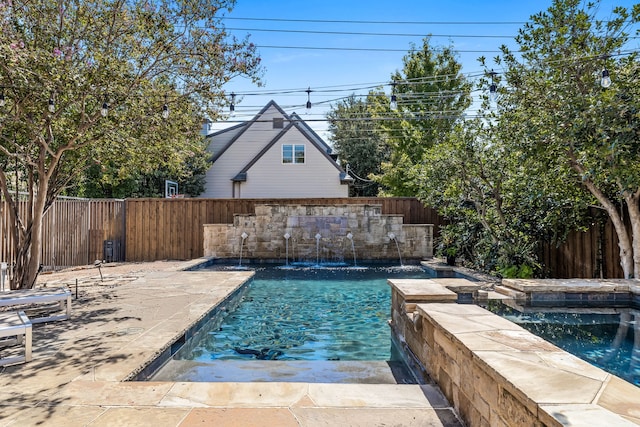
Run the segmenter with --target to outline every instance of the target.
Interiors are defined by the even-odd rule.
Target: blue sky
[[[270,100],[274,100],[289,113],[296,112],[303,116],[316,131],[326,137],[326,122],[321,121],[330,107],[330,100],[347,96],[352,92],[361,94],[367,92],[366,87],[388,83],[393,72],[402,67],[402,58],[408,51],[412,43],[420,45],[424,36],[432,33],[432,45],[447,45],[451,41],[459,56],[465,74],[474,74],[483,71],[476,59],[482,55],[491,58],[495,56],[501,43],[515,48],[513,39],[523,22],[528,20],[531,15],[548,8],[552,1],[529,1],[495,0],[487,3],[474,0],[400,0],[396,1],[364,0],[327,0],[291,1],[237,0],[236,6],[223,22],[232,33],[240,37],[247,35],[258,47],[264,69],[264,87],[258,87],[246,79],[235,79],[226,86],[227,91],[245,95],[238,95],[235,120],[249,119]],[[635,2],[630,0],[603,0],[600,7],[602,16],[607,17],[615,5],[630,7]],[[313,34],[298,32],[283,32],[283,30],[364,33],[405,34],[411,35]],[[306,88],[311,88],[311,101],[314,105],[308,115],[304,106],[307,100]],[[395,51],[364,51],[332,50],[327,48],[389,49]],[[285,20],[352,21],[348,22],[290,22]],[[240,18],[277,19],[281,21],[238,19]],[[364,23],[360,21],[384,21],[386,24]],[[316,47],[325,49],[294,49],[294,47]]]

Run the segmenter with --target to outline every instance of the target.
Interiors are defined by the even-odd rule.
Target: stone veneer
[[[397,341],[415,358],[414,363],[422,370],[423,380],[436,382],[467,426],[620,426],[640,424],[640,391],[637,387],[586,362],[562,350],[513,323],[475,305],[462,305],[454,303],[454,297],[436,286],[445,286],[429,279],[410,281],[389,279],[392,290],[392,315],[391,326]]]
[[[403,260],[420,260],[433,257],[433,225],[404,225],[402,215],[381,215],[381,205],[286,205],[267,204],[255,206],[255,214],[235,214],[233,224],[204,224],[204,256],[219,258],[239,258],[242,246],[242,258],[286,261],[287,255],[289,261],[322,262],[353,262],[353,249],[347,235],[352,234],[357,260],[398,260],[398,246]],[[398,245],[389,236],[389,232],[395,235]],[[319,233],[321,237],[318,243],[315,236]],[[288,249],[285,234],[289,234]],[[243,242],[242,233],[247,235]]]

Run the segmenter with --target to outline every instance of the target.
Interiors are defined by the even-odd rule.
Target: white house
[[[348,197],[349,186],[353,181],[331,155],[331,149],[297,114],[287,115],[274,101],[270,101],[252,120],[208,135],[208,151],[212,154],[213,162],[206,175],[205,191],[198,197],[207,198],[282,198],[315,197]]]

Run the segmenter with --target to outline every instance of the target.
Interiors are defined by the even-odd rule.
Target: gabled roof
[[[236,125],[207,134],[205,137],[208,138],[214,137],[226,133],[233,131],[245,126],[248,126],[249,122],[244,122]]]
[[[316,140],[316,142],[322,145],[325,149],[327,153],[332,154],[332,149],[312,128],[295,112],[291,114],[291,119],[296,121],[303,127],[306,132],[310,133],[312,137]]]
[[[228,132],[235,131],[237,132],[224,147],[214,154],[212,161],[214,162],[234,143],[271,107],[276,108],[282,115],[285,120],[289,121],[289,124],[285,127],[252,159],[231,179],[234,181],[246,181],[247,177],[247,171],[285,135],[289,131],[294,127],[310,142],[312,146],[319,150],[322,154],[337,170],[340,174],[341,183],[350,183],[353,179],[349,177],[337,162],[330,155],[332,151],[331,147],[298,115],[293,112],[290,117],[275,101],[270,100],[250,121],[233,126],[208,135],[207,137],[214,137]]]
[[[274,107],[282,114],[285,119],[290,120],[289,116],[286,113],[275,101],[271,100],[249,121],[215,133],[209,135],[209,137],[215,136],[225,132],[233,129],[237,129],[243,126],[244,128],[233,137],[222,149],[216,153],[215,152],[211,162],[215,162],[233,143],[243,135],[245,131],[263,115],[270,107]]]
[[[353,181],[353,179],[347,175],[341,167],[329,154],[325,149],[326,144],[319,144],[316,140],[301,124],[302,122],[298,120],[293,120],[281,131],[231,180],[234,181],[246,181],[248,170],[284,136],[289,131],[294,127],[300,131],[303,136],[317,149],[321,152],[326,159],[335,167],[340,174],[341,183],[349,183]],[[320,138],[316,135],[317,138]]]

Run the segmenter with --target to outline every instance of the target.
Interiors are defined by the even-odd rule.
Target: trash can
[[[106,262],[113,262],[114,258],[114,241],[112,240],[105,240],[103,243],[103,260]]]

